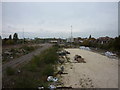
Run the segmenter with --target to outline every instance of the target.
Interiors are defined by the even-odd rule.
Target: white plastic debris
[[[39,90],[44,89],[44,87],[38,87]]]
[[[54,77],[53,79],[53,76],[48,76],[47,81],[51,81],[56,82],[58,81],[58,78]]]
[[[53,90],[57,88],[53,85],[50,85],[49,88],[51,90]]]
[[[53,80],[55,82],[59,81],[58,80],[58,78],[54,77]]]
[[[53,81],[53,76],[48,76],[47,81]]]
[[[105,51],[105,55],[109,57],[114,56],[116,56],[116,54],[114,54],[111,52],[107,51],[106,53]]]
[[[80,46],[80,49],[85,49],[85,46]]]
[[[20,73],[21,72],[18,68],[17,72]]]
[[[91,49],[89,47],[81,46],[80,45],[80,49],[89,50],[90,52]]]
[[[13,59],[13,57],[9,57],[12,59]]]

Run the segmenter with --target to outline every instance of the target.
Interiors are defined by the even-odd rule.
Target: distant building
[[[48,42],[53,43],[58,43],[58,40],[51,40]]]
[[[60,44],[64,44],[65,42],[65,40],[60,38],[55,38],[53,39],[49,39],[49,43],[53,43]]]
[[[66,42],[70,42],[68,43],[73,42],[74,42],[74,38],[67,38]]]
[[[75,38],[74,37],[74,42],[77,43],[82,43],[83,41],[83,39],[79,37]]]
[[[107,36],[105,37],[101,37],[97,39],[97,43],[104,44],[109,43],[110,39],[111,40],[113,39]]]

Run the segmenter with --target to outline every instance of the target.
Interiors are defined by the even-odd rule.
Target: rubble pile
[[[14,59],[26,54],[27,54],[38,48],[36,45],[36,47],[30,46],[22,46],[24,47],[16,48],[3,49],[2,56],[3,60],[2,58],[3,62],[6,61]]]
[[[67,56],[65,55],[70,54],[70,52],[64,50],[62,51],[57,52],[59,56]]]
[[[79,63],[85,63],[87,62],[83,60],[85,59],[83,58],[79,55],[75,55],[74,60],[78,62]]]

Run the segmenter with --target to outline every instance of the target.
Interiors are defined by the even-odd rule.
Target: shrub
[[[20,88],[32,88],[36,87],[36,80],[32,77],[28,76],[24,77],[26,76],[20,76],[22,77],[18,77],[14,80],[16,81],[15,86],[15,87]]]
[[[47,64],[55,64],[58,59],[58,56],[56,52],[56,49],[52,48],[50,50],[49,48],[45,54],[44,58],[44,62]]]
[[[32,71],[32,72],[36,71],[37,67],[37,65],[33,63],[29,64],[26,66],[26,68],[28,71]]]
[[[32,46],[23,45],[25,46],[21,47],[22,48],[27,51],[32,51],[36,49]]]
[[[52,65],[49,65],[45,67],[43,73],[43,75],[50,76],[48,75],[53,75],[54,73],[54,69]]]
[[[9,75],[14,75],[15,73],[15,69],[11,68],[12,67],[7,67],[6,70],[6,74]]]

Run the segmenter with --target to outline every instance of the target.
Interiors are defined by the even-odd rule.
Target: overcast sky
[[[39,3],[35,2],[36,3],[30,2],[10,2],[12,3],[6,2],[8,3],[4,2],[2,4],[2,37],[7,37],[11,34],[14,35],[12,34],[16,32],[19,34],[19,38],[23,38],[23,32],[24,30],[24,35],[27,39],[28,37],[31,38],[37,37],[44,38],[49,37],[66,38],[70,37],[70,33],[71,27],[70,27],[72,24],[73,37],[89,37],[90,33],[94,38],[105,36],[116,37],[118,34],[118,3],[116,2],[95,2],[83,2],[85,3],[79,2],[80,3],[74,2],[48,2],[44,3],[40,2]]]

